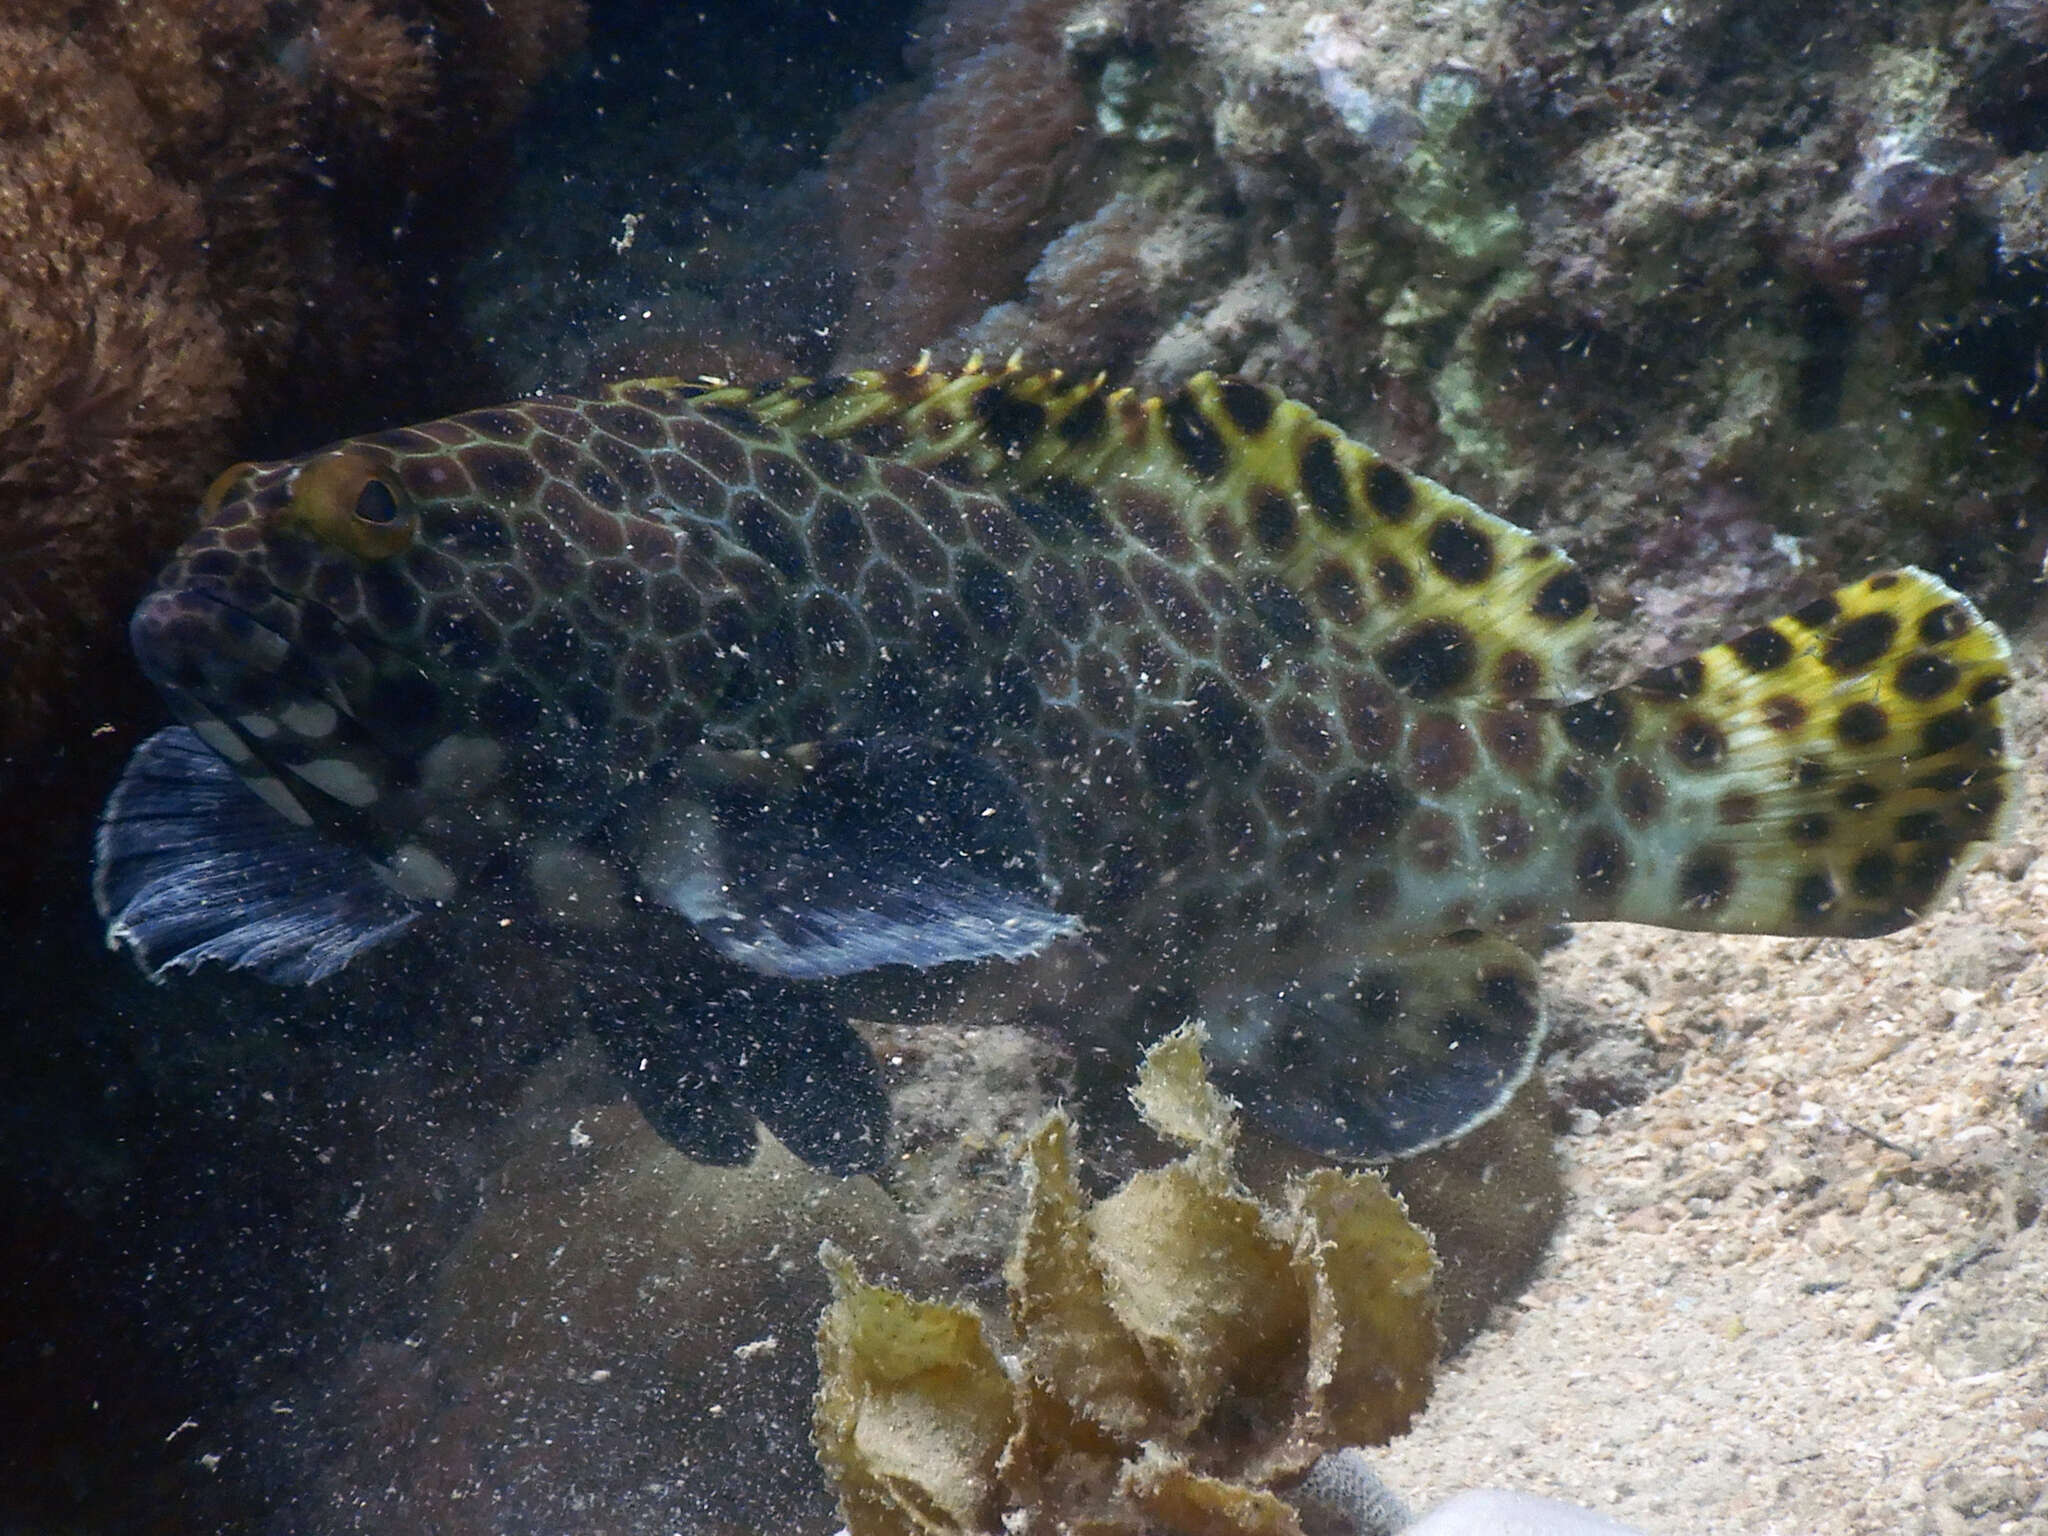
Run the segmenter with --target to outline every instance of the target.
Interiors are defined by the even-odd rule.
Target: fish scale
[[[185,725],[144,746],[102,825],[97,893],[111,931],[154,975],[216,958],[294,981],[329,972],[435,905],[504,902],[573,929],[609,931],[649,904],[674,917],[684,1023],[660,1037],[639,1029],[613,1056],[658,1126],[700,1156],[744,1156],[751,1113],[820,1162],[868,1166],[882,1130],[819,1131],[851,1112],[787,1062],[827,1061],[879,1088],[822,986],[867,971],[1084,950],[1051,1009],[1075,1037],[1131,1048],[1191,1015],[1207,1022],[1230,1086],[1276,1129],[1326,1153],[1373,1158],[1431,1146],[1491,1114],[1528,1072],[1543,1030],[1530,942],[1555,921],[1610,918],[1719,931],[1866,936],[1910,922],[1939,897],[1969,847],[1996,834],[2008,792],[1998,696],[2011,681],[2005,640],[1964,599],[1921,571],[1884,572],[1714,650],[1591,698],[1564,702],[1594,619],[1586,580],[1554,547],[1378,455],[1266,386],[1203,375],[1165,399],[1018,366],[779,380],[747,389],[658,379],[482,410],[224,474],[132,627],[139,658]],[[313,859],[331,887],[337,845],[359,853],[353,884],[312,919],[273,867]],[[238,775],[296,852],[257,855],[262,833],[207,776]],[[232,915],[195,910],[224,872],[267,895]],[[177,856],[151,856],[146,836],[169,820],[227,817],[232,827],[184,829]],[[176,776],[202,779],[182,811]]]

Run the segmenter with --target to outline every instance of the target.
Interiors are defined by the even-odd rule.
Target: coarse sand
[[[1475,1484],[1517,1488],[1570,1500],[1663,1536],[2048,1535],[2048,932],[2048,805],[2044,805],[2043,634],[2019,636],[2012,742],[2025,774],[2012,830],[1926,922],[1893,937],[1856,943],[1691,936],[1616,926],[1586,927],[1547,959],[1547,996],[1577,1054],[1555,1074],[1576,1134],[1561,1139],[1568,1208],[1535,1278],[1442,1373],[1434,1400],[1413,1434],[1378,1454],[1380,1473],[1418,1509]]]

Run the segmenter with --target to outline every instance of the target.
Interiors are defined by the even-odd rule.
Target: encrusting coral
[[[247,0],[164,0],[148,5],[21,0],[0,24],[0,323],[8,342],[0,379],[0,784],[29,772],[59,710],[94,710],[121,666],[118,625],[147,568],[161,556],[209,477],[260,417],[327,409],[345,387],[400,357],[401,307],[388,271],[413,207],[446,181],[478,141],[508,124],[532,82],[580,38],[584,0],[527,0],[480,9],[457,0],[328,0],[288,7]],[[416,388],[423,370],[411,358],[400,374]]]
[[[1189,1150],[1177,1163],[1137,1174],[1107,1198],[1092,1203],[1076,1181],[1066,1116],[1053,1113],[1027,1138],[1028,1208],[1008,1266],[1010,1354],[1000,1353],[980,1315],[960,1305],[920,1301],[862,1280],[846,1256],[826,1248],[835,1297],[819,1327],[820,1386],[813,1437],[852,1536],[962,1536],[1064,1531],[1300,1536],[1302,1524],[1289,1493],[1323,1454],[1348,1446],[1382,1443],[1403,1432],[1426,1398],[1438,1349],[1430,1243],[1375,1174],[1322,1169],[1295,1177],[1278,1203],[1258,1202],[1234,1179],[1235,1107],[1205,1080],[1197,1029],[1179,1030],[1147,1054],[1134,1097],[1151,1127]]]

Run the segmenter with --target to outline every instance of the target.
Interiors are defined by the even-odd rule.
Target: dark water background
[[[78,720],[13,789],[35,835],[1,851],[0,1108],[0,1532],[205,1532],[301,1528],[310,1491],[301,1481],[329,1431],[304,1393],[368,1329],[402,1334],[424,1270],[474,1207],[477,1137],[501,1115],[524,1069],[562,1033],[434,947],[374,963],[343,986],[296,994],[217,972],[155,988],[103,945],[87,890],[92,815],[134,740],[167,720],[137,677],[105,719]],[[814,166],[840,112],[908,74],[902,57],[915,5],[859,3],[834,13],[807,0],[688,5],[596,0],[588,50],[543,88],[500,165],[479,167],[475,206],[432,222],[433,238],[403,251],[420,365],[266,427],[241,450],[255,458],[293,453],[335,436],[480,404],[522,387],[621,297],[578,263],[618,230],[618,208],[647,210],[649,244],[694,220],[745,223],[749,199]],[[462,284],[493,281],[492,254],[512,251],[526,306],[518,328],[479,336],[457,311]],[[417,1247],[369,1257],[350,1207],[394,1166],[408,1167],[412,1212],[380,1230],[413,1234]],[[785,263],[792,316],[830,323],[830,279]],[[377,243],[389,211],[365,199],[360,238]]]

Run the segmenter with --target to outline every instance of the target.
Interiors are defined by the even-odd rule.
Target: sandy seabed
[[[2024,776],[2012,829],[1929,920],[1895,937],[1854,943],[1674,935],[1618,926],[1585,928],[1548,960],[1547,990],[1554,1009],[1599,1019],[1598,1030],[1676,1063],[1676,1075],[1639,1103],[1602,1115],[1584,1109],[1562,1146],[1570,1204],[1536,1278],[1446,1370],[1416,1432],[1379,1454],[1380,1471],[1419,1508],[1474,1484],[1520,1488],[1569,1499],[1663,1536],[2048,1535],[2048,964],[2048,806],[2041,625],[2019,638],[2012,739]]]

